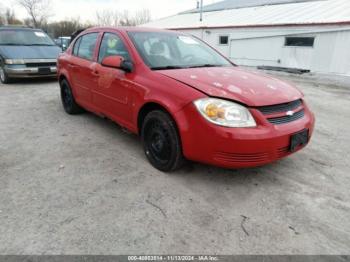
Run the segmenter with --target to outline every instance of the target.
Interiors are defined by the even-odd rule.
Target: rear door
[[[72,57],[68,66],[69,67],[72,84],[74,88],[75,94],[75,98],[81,103],[85,105],[91,105],[92,101],[92,95],[91,90],[93,86],[97,84],[95,73],[93,68],[96,60],[96,46],[99,34],[100,33],[89,33],[82,36],[76,41],[73,51]]]

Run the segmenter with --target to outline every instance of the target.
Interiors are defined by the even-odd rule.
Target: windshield
[[[51,38],[49,37],[43,32],[39,30],[36,31],[32,30],[20,30],[16,29],[16,30],[7,29],[5,30],[0,30],[0,45],[48,45],[50,46],[55,45]]]
[[[168,32],[129,32],[129,35],[139,53],[147,65],[153,70],[162,69],[175,69],[201,67],[232,66],[232,64],[213,49],[199,40],[191,36],[184,35]]]

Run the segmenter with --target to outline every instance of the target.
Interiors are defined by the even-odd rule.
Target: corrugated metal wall
[[[308,69],[315,72],[350,75],[350,27],[336,27],[311,27],[279,28],[221,29],[187,30],[186,32],[201,38],[240,65],[253,66],[259,66],[263,65],[295,68]],[[315,37],[314,47],[289,47],[285,46],[285,36],[310,36]],[[230,45],[219,45],[219,35],[230,35]]]

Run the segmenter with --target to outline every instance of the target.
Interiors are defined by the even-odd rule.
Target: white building
[[[189,33],[201,38],[233,60],[236,64],[250,66],[269,66],[304,69],[316,72],[329,74],[350,75],[350,0],[226,0],[203,8],[203,20],[201,21],[198,9],[185,12],[169,17],[151,22],[143,26],[179,30]]]

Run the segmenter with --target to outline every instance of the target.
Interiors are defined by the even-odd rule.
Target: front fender
[[[197,99],[201,98],[206,97],[206,95],[184,84],[164,76],[158,75],[156,79],[153,80],[152,77],[145,76],[141,81],[137,81],[144,84],[135,86],[132,96],[133,112],[133,124],[137,131],[138,123],[138,117],[141,110],[146,104],[152,103],[157,104],[166,110],[173,118],[176,122],[180,120],[176,118],[176,113],[182,109],[187,105]]]

